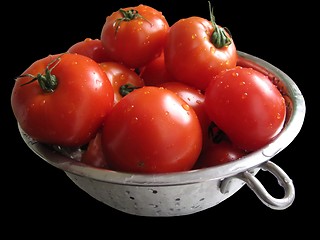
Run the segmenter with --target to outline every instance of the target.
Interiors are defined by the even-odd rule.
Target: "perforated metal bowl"
[[[284,128],[277,138],[266,146],[238,160],[218,166],[208,168],[176,173],[160,174],[135,174],[125,173],[91,167],[64,155],[45,145],[35,141],[25,134],[18,124],[19,130],[24,141],[35,154],[53,166],[65,172],[68,177],[82,190],[94,198],[117,210],[130,214],[142,216],[175,216],[192,214],[212,207],[227,199],[245,185],[249,187],[265,205],[273,209],[279,210],[288,208],[293,202],[295,197],[295,190],[292,180],[281,168],[269,160],[289,145],[300,131],[304,121],[306,108],[303,96],[299,89],[292,79],[279,69],[264,60],[243,52],[238,51],[239,57],[239,65],[254,68],[269,76],[270,80],[279,88],[286,100],[288,108],[288,114]],[[285,194],[282,198],[276,198],[269,194],[256,176],[260,168],[269,172],[277,179]]]

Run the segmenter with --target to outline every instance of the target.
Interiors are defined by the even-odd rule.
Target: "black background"
[[[115,233],[117,237],[125,236],[136,237],[172,236],[174,232],[181,234],[195,234],[198,238],[202,235],[214,238],[217,234],[221,236],[254,236],[254,229],[258,231],[260,236],[274,236],[303,233],[306,237],[314,231],[310,217],[317,217],[318,205],[312,203],[318,188],[311,172],[317,160],[315,141],[309,139],[316,136],[314,116],[315,95],[312,93],[319,78],[319,69],[312,67],[312,56],[316,56],[316,39],[311,30],[314,16],[311,12],[313,8],[306,2],[288,5],[278,5],[278,1],[212,1],[217,24],[228,27],[232,34],[238,50],[252,54],[269,62],[288,74],[296,83],[305,97],[307,108],[307,113],[302,130],[290,145],[271,160],[278,165],[290,176],[295,185],[296,197],[292,205],[284,210],[273,210],[264,205],[246,185],[232,197],[209,209],[192,215],[164,218],[139,217],[119,212],[95,200],[73,184],[63,172],[51,166],[36,156],[29,150],[20,137],[10,104],[10,97],[15,78],[25,70],[32,62],[49,54],[64,52],[74,43],[87,37],[98,38],[106,16],[122,7],[134,6],[143,3],[162,11],[170,25],[179,19],[195,15],[209,19],[208,1],[200,0],[195,2],[162,0],[156,1],[142,1],[88,1],[61,3],[54,1],[38,4],[30,2],[10,4],[2,8],[3,13],[7,11],[7,16],[1,16],[2,33],[1,38],[2,47],[1,80],[1,122],[2,144],[1,170],[2,174],[2,191],[1,198],[6,202],[1,205],[6,214],[2,216],[7,225],[15,228],[9,231],[11,235],[20,234],[35,236],[42,229],[50,230],[46,234],[87,233],[100,233],[107,237]],[[278,195],[281,189],[274,178],[259,172],[260,179],[272,194]],[[121,230],[116,230],[117,225]]]

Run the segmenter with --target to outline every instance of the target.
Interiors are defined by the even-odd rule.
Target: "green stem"
[[[115,24],[115,35],[116,35],[120,26],[121,22],[126,21],[130,21],[134,19],[140,18],[146,21],[152,26],[151,22],[148,21],[148,20],[138,13],[138,11],[134,9],[127,10],[127,11],[121,8],[119,11],[122,15],[123,17],[116,19]]]
[[[134,84],[127,83],[129,84],[125,84],[121,86],[120,85],[119,92],[122,97],[124,97],[125,96],[136,89],[141,88],[136,86],[132,85]]]
[[[25,77],[29,77],[32,78],[31,80],[23,84],[20,85],[23,86],[24,86],[31,83],[37,80],[41,88],[44,92],[52,92],[56,89],[58,85],[58,81],[56,76],[51,73],[51,72],[58,64],[61,60],[61,54],[60,56],[54,59],[47,65],[45,69],[45,73],[43,74],[38,73],[37,76],[31,75],[33,74],[27,74],[21,75],[17,78]]]
[[[213,8],[211,8],[211,4],[210,1],[208,1],[209,5],[210,16],[211,22],[214,28],[214,31],[211,37],[211,40],[213,44],[216,48],[221,48],[227,46],[231,44],[231,38],[228,37],[225,31],[226,31],[231,35],[229,30],[227,28],[223,28],[217,25],[215,19],[213,12]]]

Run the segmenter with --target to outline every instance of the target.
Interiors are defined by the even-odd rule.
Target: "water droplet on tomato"
[[[246,91],[245,93],[243,93],[241,98],[243,99],[247,98],[248,94]]]
[[[277,113],[277,119],[282,119],[282,115],[279,113]]]
[[[190,106],[187,104],[183,104],[182,106],[184,110],[189,111],[190,110]]]
[[[96,81],[96,86],[99,87],[103,86],[102,85],[102,83],[100,79],[96,79],[95,83]]]
[[[128,108],[126,108],[125,112],[130,112],[134,107],[134,105],[129,106]]]
[[[126,78],[124,74],[121,74],[120,77],[121,80],[125,80],[125,78]]]

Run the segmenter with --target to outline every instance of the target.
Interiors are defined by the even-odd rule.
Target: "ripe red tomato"
[[[114,100],[115,104],[119,102],[122,98],[123,97],[134,90],[134,89],[139,88],[145,85],[144,82],[137,73],[123,65],[119,63],[115,62],[101,62],[100,66],[106,74],[113,87],[114,93]]]
[[[181,19],[174,23],[170,28],[164,50],[165,58],[165,62],[168,70],[177,80],[201,90],[205,90],[213,76],[225,69],[235,67],[237,62],[237,54],[235,45],[229,34],[223,28],[203,18],[194,16],[185,19]],[[216,41],[219,43],[212,43]]]
[[[205,144],[207,140],[208,136],[208,131],[211,121],[206,113],[204,105],[205,95],[199,90],[180,82],[166,82],[158,85],[161,87],[163,87],[174,92],[175,93],[180,97],[189,105],[194,109],[201,125],[203,137],[203,144]]]
[[[89,57],[95,61],[99,63],[102,62],[109,61],[110,59],[106,53],[100,39],[95,39],[87,38],[84,40],[76,43],[71,46],[67,51],[67,52],[72,53],[77,53]]]
[[[165,82],[173,82],[177,80],[167,71],[165,64],[164,55],[164,51],[160,56],[153,60],[141,69],[141,71],[139,75],[143,80],[146,86],[157,86]]]
[[[102,147],[105,154],[108,158],[108,162],[110,169],[126,172],[147,173],[164,173],[190,170],[198,158],[202,145],[202,135],[200,123],[194,110],[183,100],[173,92],[167,89],[151,86],[145,86],[134,91],[127,95],[119,101],[108,115],[103,125],[102,136]]]
[[[89,141],[89,142],[86,148],[81,156],[81,162],[94,167],[103,168],[108,168],[108,166],[107,159],[102,150],[101,143],[101,131],[98,131],[95,137]]]
[[[213,79],[208,86],[205,93],[205,107],[210,119],[225,133],[236,146],[247,151],[254,151],[264,146],[277,136],[283,127],[285,121],[286,109],[285,100],[275,85],[262,73],[252,68],[245,68],[240,66],[222,72]]]
[[[49,144],[73,147],[77,147],[86,144],[94,136],[101,125],[105,117],[113,107],[114,97],[113,89],[106,75],[98,64],[93,60],[85,56],[77,54],[66,53],[62,54],[50,55],[36,61],[23,72],[21,76],[17,78],[12,91],[11,100],[12,108],[15,116],[22,129],[31,137],[38,141]]]
[[[211,141],[201,153],[198,160],[194,166],[193,169],[197,169],[215,166],[223,164],[229,162],[234,161],[246,155],[248,153],[247,152],[237,147],[230,141],[226,139],[221,140],[223,141],[217,142]]]
[[[114,61],[122,63],[131,68],[139,68],[145,65],[152,60],[159,56],[162,52],[169,25],[165,18],[161,12],[149,6],[140,4],[140,5],[133,7],[122,8],[108,16],[107,17],[102,29],[100,38],[108,56],[110,56]]]

